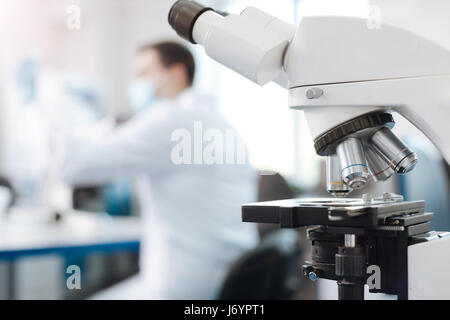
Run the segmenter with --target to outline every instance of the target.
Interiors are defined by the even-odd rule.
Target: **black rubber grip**
[[[212,10],[211,8],[205,7],[198,3],[194,1],[184,0],[178,0],[172,7],[169,12],[168,20],[172,28],[176,31],[178,35],[194,44],[196,44],[192,36],[192,32],[196,21],[205,11]]]

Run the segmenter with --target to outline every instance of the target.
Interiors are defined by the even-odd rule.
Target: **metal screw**
[[[392,199],[391,194],[392,193],[386,192],[384,193],[383,193],[382,197],[384,201],[390,200]]]
[[[310,280],[315,281],[319,278],[318,277],[316,273],[312,271],[310,272],[309,272],[308,276]]]
[[[321,97],[323,94],[324,93],[322,89],[315,87],[307,89],[306,93],[306,97],[309,99],[315,99]]]
[[[372,201],[372,195],[370,193],[366,193],[362,195],[362,199],[366,205],[370,205]]]

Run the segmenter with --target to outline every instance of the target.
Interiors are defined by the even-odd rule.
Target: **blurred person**
[[[37,55],[30,54],[19,58],[12,65],[11,71],[7,73],[7,86],[5,92],[5,109],[2,116],[4,121],[3,129],[6,137],[2,144],[2,171],[15,189],[17,197],[17,205],[47,206],[53,207],[52,189],[61,187],[59,182],[52,180],[53,160],[52,144],[48,141],[69,132],[73,132],[96,123],[101,117],[101,89],[94,79],[76,74],[68,70],[56,69],[42,63],[42,59]]]
[[[91,139],[79,137],[68,142],[61,163],[61,178],[72,186],[100,185],[124,175],[135,175],[138,179],[138,190],[143,222],[143,231],[141,247],[140,274],[93,297],[109,299],[212,299],[217,298],[230,265],[244,252],[256,245],[258,237],[255,225],[241,223],[241,205],[256,198],[257,176],[249,164],[211,164],[188,162],[193,164],[176,164],[173,158],[177,130],[188,130],[191,134],[189,145],[193,150],[185,150],[178,156],[190,158],[198,151],[198,133],[194,127],[200,123],[203,131],[209,129],[218,130],[223,133],[231,128],[210,98],[197,93],[192,89],[195,73],[195,62],[188,49],[179,44],[170,42],[162,42],[143,46],[138,52],[135,63],[136,82],[130,86],[129,94],[131,104],[136,113],[131,119],[105,135]]]

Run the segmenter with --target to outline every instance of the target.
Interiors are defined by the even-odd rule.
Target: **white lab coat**
[[[102,139],[96,140],[76,140],[68,144],[62,167],[62,178],[72,185],[86,185],[106,182],[117,176],[135,174],[139,178],[138,189],[143,218],[143,234],[141,247],[140,276],[132,281],[140,285],[127,297],[136,298],[173,299],[213,299],[218,296],[224,278],[232,262],[257,243],[256,225],[241,222],[241,204],[255,200],[256,195],[257,175],[248,164],[221,165],[193,164],[175,165],[171,159],[172,148],[179,142],[170,140],[175,129],[188,129],[194,141],[193,129],[195,121],[201,121],[203,130],[210,128],[217,129],[224,133],[230,127],[210,99],[199,95],[190,89],[180,94],[176,99],[161,101]],[[126,292],[121,295],[112,297],[127,298]]]

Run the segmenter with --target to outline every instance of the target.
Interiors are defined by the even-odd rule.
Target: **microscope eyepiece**
[[[168,18],[170,26],[176,31],[178,35],[194,44],[196,44],[193,38],[192,33],[195,23],[200,16],[205,12],[214,9],[205,7],[198,3],[194,1],[184,0],[179,0],[174,4],[170,10]]]

